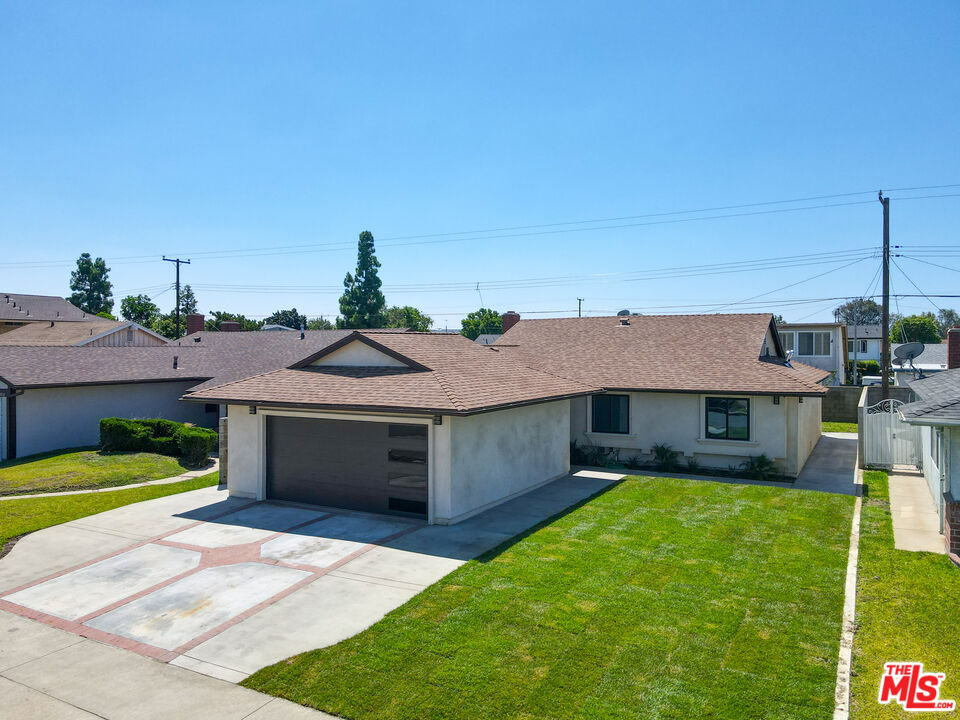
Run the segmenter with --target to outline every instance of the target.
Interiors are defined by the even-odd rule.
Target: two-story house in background
[[[847,327],[842,323],[788,323],[777,326],[784,351],[793,351],[793,357],[798,361],[833,373],[827,384],[834,385],[844,384],[846,379],[846,365],[848,360]]]

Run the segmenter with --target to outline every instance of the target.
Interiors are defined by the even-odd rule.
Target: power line
[[[933,301],[930,297],[923,293],[923,292],[915,282],[911,279],[897,262],[893,259],[893,263],[898,269],[901,273],[908,281],[912,285],[916,288],[919,293],[924,297],[940,312],[941,308],[937,305]]]
[[[379,248],[483,240],[505,239],[624,228],[751,216],[868,204],[873,201],[865,200],[712,215],[702,213],[805,202],[823,199],[836,199],[871,194],[876,191],[853,192],[695,209],[641,214],[604,218],[449,232],[387,237],[379,240]],[[356,247],[354,242],[335,241],[323,243],[314,243],[280,246],[264,246],[239,249],[204,251],[191,251],[191,256],[224,259],[229,258],[271,256],[342,250]],[[54,267],[74,261],[45,261],[0,262],[0,266],[17,267]],[[155,255],[118,256],[108,260],[113,264],[134,264],[155,261]],[[944,189],[960,187],[959,183],[951,184],[897,188],[890,192],[904,192],[931,189]],[[934,198],[960,197],[959,193],[898,198],[902,200],[914,200]],[[624,220],[637,220],[650,218],[671,218],[644,222],[623,223]],[[570,227],[575,225],[594,225],[597,227]],[[697,217],[677,217],[675,216],[701,214]],[[622,224],[596,226],[598,223],[612,223]],[[535,232],[512,232],[520,230],[535,230]],[[489,235],[489,233],[506,233],[510,234]],[[479,235],[483,237],[456,237]]]

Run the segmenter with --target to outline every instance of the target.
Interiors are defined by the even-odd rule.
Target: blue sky
[[[173,268],[161,254],[193,258],[182,277],[196,288],[201,311],[228,310],[258,317],[291,305],[310,315],[335,315],[342,278],[355,262],[355,237],[366,228],[375,234],[388,303],[421,306],[441,328],[481,305],[539,315],[576,314],[578,296],[586,313],[763,309],[797,320],[828,319],[833,297],[866,294],[879,264],[867,254],[880,243],[880,209],[875,190],[960,184],[960,4],[950,0],[915,3],[871,2],[579,3],[207,2],[5,3],[0,9],[0,280],[4,291],[66,294],[70,264],[82,250],[107,258],[117,296],[144,291],[171,307]],[[892,192],[892,242],[905,245],[899,264],[925,294],[957,292],[959,274],[920,261],[960,269],[960,196],[907,200],[914,196],[960,194],[960,187]],[[637,216],[860,192],[866,194],[694,214]],[[749,272],[718,272],[720,263],[796,257]],[[926,299],[901,299],[903,312],[934,309]],[[916,293],[905,277],[894,270],[893,292]],[[457,235],[468,231],[577,222],[569,225]],[[705,266],[680,277],[662,268]],[[942,299],[936,305],[960,307],[960,300]]]

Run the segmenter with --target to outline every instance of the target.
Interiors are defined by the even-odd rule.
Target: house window
[[[392,462],[396,462],[416,464],[426,464],[426,451],[407,449],[388,449],[388,460]]]
[[[126,331],[126,342],[131,344],[134,340],[134,333],[132,329],[128,328]]]
[[[707,397],[705,404],[705,437],[709,439],[716,439],[749,441],[749,414],[750,410],[749,399],[740,398]]]
[[[388,428],[388,436],[392,438],[410,437],[427,438],[427,425],[401,424],[391,424]]]
[[[801,356],[826,356],[830,355],[830,332],[798,332],[798,345],[797,354]]]
[[[598,433],[610,433],[627,434],[629,430],[629,395],[613,395],[605,394],[593,396],[592,415],[592,431]]]
[[[789,352],[794,350],[794,332],[781,332],[780,335],[781,342],[784,352]]]

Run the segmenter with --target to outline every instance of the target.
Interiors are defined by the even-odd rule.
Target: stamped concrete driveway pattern
[[[469,559],[488,550],[602,489],[619,476],[585,471],[554,482],[454,526],[427,526],[419,521],[334,510],[224,498],[224,492],[210,488],[128,506],[34,533],[21,540],[0,564],[0,609],[81,636],[234,683],[264,666],[307,650],[334,644],[361,631]]]

